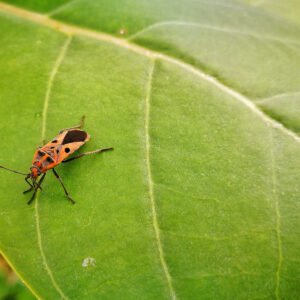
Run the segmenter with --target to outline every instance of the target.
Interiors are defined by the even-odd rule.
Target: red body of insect
[[[36,178],[42,174],[53,168],[65,160],[70,155],[83,145],[88,141],[90,137],[85,131],[77,129],[67,129],[62,131],[51,141],[42,147],[39,147],[36,151],[32,162],[31,173],[31,178]]]
[[[80,125],[67,129],[61,130],[57,136],[49,142],[43,146],[38,148],[35,152],[29,174],[27,174],[17,171],[1,166],[0,167],[18,174],[26,175],[25,180],[30,185],[30,189],[24,191],[24,194],[34,189],[34,193],[28,203],[29,204],[33,201],[38,189],[41,189],[41,185],[48,170],[52,169],[55,176],[60,182],[69,200],[73,203],[76,203],[70,196],[65,187],[60,177],[54,169],[58,164],[68,162],[86,155],[98,153],[114,149],[112,148],[107,148],[99,149],[89,152],[83,153],[68,159],[68,157],[88,141],[90,137],[88,133],[80,129],[83,125],[84,117],[83,117]],[[37,178],[42,175],[41,179],[37,183]],[[27,180],[31,178],[31,183]]]

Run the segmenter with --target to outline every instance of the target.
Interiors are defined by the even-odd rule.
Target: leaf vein
[[[79,1],[81,0],[70,0],[70,1],[65,3],[65,4],[59,6],[54,9],[47,14],[49,17],[61,11],[70,6],[72,6]]]
[[[49,103],[53,82],[60,66],[65,56],[72,39],[71,34],[66,40],[62,48],[61,48],[60,52],[51,72],[47,86],[44,104],[42,119],[42,140],[46,139],[45,138],[47,114]],[[43,264],[46,271],[49,276],[53,286],[57,292],[58,292],[62,299],[68,299],[59,286],[54,277],[53,273],[49,267],[45,253],[43,249],[42,237],[41,233],[40,222],[39,212],[38,207],[39,193],[38,193],[35,200],[35,211],[36,227],[38,246],[42,259]]]
[[[205,29],[233,34],[244,35],[263,40],[270,40],[270,41],[282,43],[287,44],[287,43],[292,44],[300,45],[300,42],[295,40],[279,38],[280,37],[274,37],[265,35],[261,35],[250,32],[238,30],[230,28],[227,28],[215,26],[207,24],[203,24],[194,22],[178,21],[162,21],[164,22],[159,22],[152,24],[137,32],[130,36],[128,39],[130,41],[153,29],[165,26],[180,26],[197,27],[203,29]]]
[[[46,95],[45,97],[43,110],[42,115],[42,140],[45,140],[46,131],[47,115],[48,108],[54,79],[63,60],[65,56],[70,43],[71,43],[72,37],[70,34],[66,41],[61,50],[50,75],[49,80],[47,84]]]
[[[272,128],[270,128],[271,133],[271,156],[270,154],[271,158],[272,178],[271,176],[272,184],[272,193],[275,204],[276,229],[277,246],[278,250],[278,260],[276,274],[276,282],[275,295],[277,300],[281,299],[280,298],[280,280],[282,265],[283,258],[282,251],[281,228],[281,215],[279,205],[279,197],[278,199],[276,184],[277,180],[275,162],[275,156],[273,148],[274,146],[274,139],[273,135]]]
[[[144,128],[145,132],[146,164],[147,174],[148,190],[151,207],[152,219],[153,226],[160,260],[166,279],[171,299],[175,300],[176,296],[175,291],[173,287],[172,280],[165,258],[163,250],[158,222],[156,207],[154,195],[154,185],[152,177],[150,158],[150,135],[149,131],[150,119],[150,104],[152,85],[153,77],[155,66],[156,61],[154,57],[151,62],[147,87],[145,102],[145,121]]]
[[[292,97],[300,95],[300,91],[297,91],[293,92],[288,92],[274,95],[269,97],[257,99],[255,102],[259,104],[262,104],[276,101],[277,100],[286,97]]]

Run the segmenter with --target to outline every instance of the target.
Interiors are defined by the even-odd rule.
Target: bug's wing
[[[67,132],[61,132],[64,136],[60,144],[56,147],[58,157],[57,158],[57,163],[59,163],[65,159],[88,141],[90,137],[85,131],[80,130],[76,129],[71,129],[73,130],[67,130]]]
[[[56,147],[62,144],[63,141],[65,136],[67,135],[68,131],[69,130],[64,130],[66,131],[61,132],[54,138],[42,147],[45,148],[47,148]]]

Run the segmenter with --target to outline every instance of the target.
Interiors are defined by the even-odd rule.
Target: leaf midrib
[[[281,123],[272,118],[261,110],[247,97],[237,91],[221,82],[216,78],[189,64],[179,60],[178,59],[143,47],[123,39],[121,39],[105,33],[82,28],[51,19],[47,16],[20,8],[4,3],[0,2],[0,12],[7,13],[24,19],[53,29],[67,35],[80,35],[114,44],[127,49],[141,55],[154,59],[160,59],[176,65],[197,76],[210,83],[225,93],[231,96],[240,102],[241,102],[257,115],[267,124],[282,131],[286,135],[291,137],[296,142],[300,143],[300,137],[293,131],[287,128]]]

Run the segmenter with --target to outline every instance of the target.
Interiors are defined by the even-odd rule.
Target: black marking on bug
[[[71,152],[70,151],[70,147],[69,149],[68,147],[63,150],[67,153]]]
[[[50,163],[55,161],[54,160],[51,156],[50,157],[49,155],[46,159],[46,161]]]
[[[39,156],[43,157],[45,154],[43,151],[39,150],[38,152]]]
[[[77,130],[70,130],[66,135],[64,138],[63,142],[62,140],[62,145],[75,142],[83,142],[85,141],[87,137],[87,133],[85,131]]]

